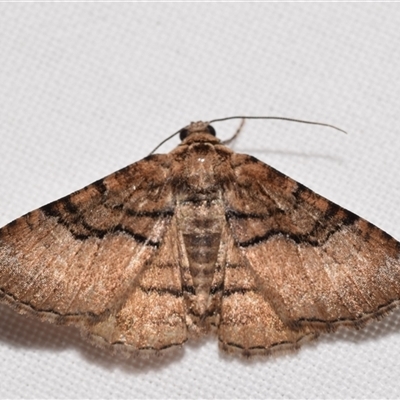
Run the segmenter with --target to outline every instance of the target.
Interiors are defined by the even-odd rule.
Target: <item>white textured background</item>
[[[281,4],[277,3],[209,4],[58,4],[0,4],[0,222],[2,226],[20,215],[67,194],[147,155],[157,143],[189,122],[239,114],[284,116],[328,122],[349,131],[348,136],[325,128],[280,122],[249,121],[234,148],[239,152],[250,153],[334,201],[373,222],[400,239],[400,77],[400,4]],[[304,347],[300,352],[271,359],[244,360],[220,354],[214,337],[185,345],[176,355],[149,359],[121,361],[85,343],[74,328],[57,327],[19,316],[5,306],[0,306],[0,397],[15,398],[308,398],[392,398],[400,396],[400,311],[360,332],[343,330]],[[236,129],[237,123],[214,125],[222,137],[227,137]],[[176,138],[162,150],[168,151],[179,142]]]

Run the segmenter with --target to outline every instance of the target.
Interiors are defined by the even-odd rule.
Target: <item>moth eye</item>
[[[216,136],[216,132],[214,128],[210,125],[208,125],[207,128],[208,131],[211,135]]]
[[[180,131],[180,140],[183,141],[188,135],[188,129],[184,128]]]

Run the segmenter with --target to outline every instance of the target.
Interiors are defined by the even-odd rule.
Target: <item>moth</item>
[[[334,331],[340,325],[360,328],[369,320],[379,318],[398,305],[400,297],[400,245],[395,239],[365,220],[318,195],[306,187],[249,155],[235,153],[216,138],[214,127],[205,122],[195,122],[180,131],[181,144],[168,154],[153,154],[78,191],[18,218],[0,230],[0,298],[22,314],[28,314],[45,321],[78,327],[91,342],[127,355],[159,351],[184,344],[188,339],[214,331],[223,350],[247,355],[268,354],[279,350],[296,349],[304,342],[315,338],[322,332]]]

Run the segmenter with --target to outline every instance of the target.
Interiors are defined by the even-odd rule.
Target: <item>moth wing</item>
[[[280,318],[289,326],[296,328],[307,326],[316,332],[331,329],[340,324],[359,326],[369,319],[378,317],[396,306],[400,298],[400,280],[399,243],[383,231],[361,218],[331,202],[277,171],[252,157],[238,154],[232,157],[232,164],[235,177],[235,190],[225,192],[228,222],[236,245],[246,259],[262,290],[265,298]]]
[[[168,178],[169,164],[165,155],[155,155],[131,165],[66,197],[38,209],[12,222],[0,230],[0,297],[22,313],[29,313],[51,322],[74,324],[110,341],[126,342],[126,332],[120,332],[124,307],[133,307],[131,298],[140,299],[147,296],[157,303],[151,290],[135,297],[133,288],[144,279],[150,274],[161,274],[150,267],[154,258],[166,253],[165,238],[169,234],[174,204]],[[165,270],[170,282],[169,288],[180,286],[179,275],[172,265]],[[116,340],[113,329],[121,333]],[[179,317],[181,312],[177,304],[176,312]],[[160,283],[168,278],[161,276]],[[132,341],[134,348],[139,341]]]

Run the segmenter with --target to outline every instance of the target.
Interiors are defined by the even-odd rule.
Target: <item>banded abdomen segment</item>
[[[211,304],[211,295],[212,287],[217,284],[215,277],[216,271],[220,272],[218,265],[218,258],[221,241],[221,236],[225,220],[223,205],[219,198],[209,199],[198,199],[186,200],[182,201],[177,205],[176,212],[178,228],[181,233],[185,252],[188,260],[188,267],[193,287],[191,292],[194,296],[189,306],[190,312],[202,320],[214,311],[208,308]]]

